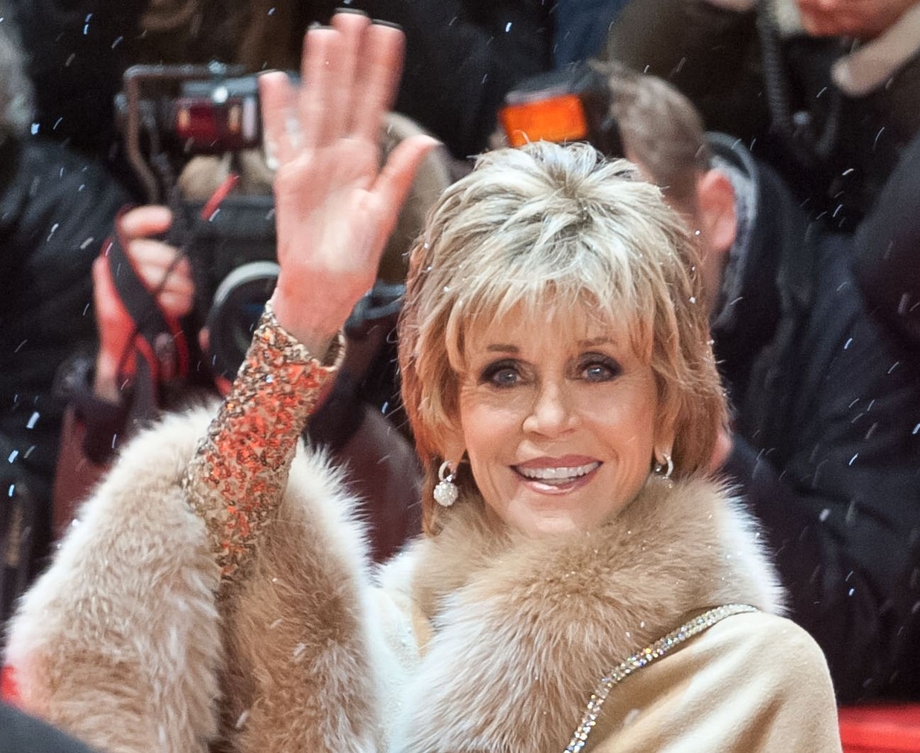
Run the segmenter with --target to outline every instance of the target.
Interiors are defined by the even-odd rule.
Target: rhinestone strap
[[[731,615],[758,611],[755,607],[741,604],[728,604],[709,610],[671,632],[648,647],[628,657],[603,678],[591,696],[581,722],[564,753],[579,753],[584,747],[591,732],[596,725],[603,705],[613,687],[635,672],[671,652],[686,641]]]
[[[211,546],[221,570],[221,592],[237,578],[261,531],[280,502],[298,439],[308,417],[344,358],[344,337],[339,334],[322,364],[278,324],[269,303],[256,329],[245,360],[227,396],[185,473],[183,487],[190,505],[206,524]]]

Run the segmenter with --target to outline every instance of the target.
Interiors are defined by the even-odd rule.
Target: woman
[[[542,146],[490,155],[443,196],[413,254],[399,344],[406,405],[429,481],[423,502],[428,535],[372,576],[365,568],[364,545],[337,472],[308,451],[293,459],[299,430],[342,357],[336,334],[358,297],[371,285],[380,248],[419,160],[431,144],[425,137],[406,140],[379,171],[374,135],[394,84],[401,37],[396,30],[348,14],[308,36],[303,91],[295,97],[283,76],[262,77],[265,124],[277,159],[278,286],[234,386],[209,428],[207,412],[171,418],[127,448],[63,545],[51,570],[27,597],[15,622],[8,654],[26,706],[105,751],[457,751],[838,750],[833,697],[823,657],[807,635],[779,615],[779,589],[747,516],[704,474],[725,409],[708,341],[693,244],[657,192],[623,163],[604,164],[592,149]]]

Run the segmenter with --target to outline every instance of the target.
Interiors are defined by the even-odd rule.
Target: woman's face
[[[658,400],[655,377],[647,360],[633,351],[624,331],[602,327],[583,315],[562,315],[538,322],[514,313],[468,336],[466,348],[468,371],[460,377],[459,427],[448,448],[448,457],[455,460],[466,451],[475,480],[490,512],[513,529],[529,535],[590,530],[625,507],[643,486],[651,468],[656,437],[664,450],[671,447],[670,437],[656,436]]]

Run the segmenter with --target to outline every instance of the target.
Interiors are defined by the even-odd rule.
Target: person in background
[[[748,0],[634,0],[611,27],[604,57],[667,79],[692,100],[702,114],[706,128],[739,137],[754,154],[778,170],[813,217],[838,230],[852,232],[873,205],[906,146],[920,131],[920,2],[914,0]]]
[[[7,654],[26,707],[104,750],[202,752],[213,746],[241,751],[498,751],[603,750],[839,751],[833,692],[822,653],[805,631],[780,616],[782,596],[749,516],[706,473],[726,411],[711,347],[696,244],[679,217],[626,161],[607,162],[593,147],[546,144],[484,155],[474,171],[444,192],[413,250],[398,336],[404,401],[426,477],[423,501],[426,535],[374,575],[368,572],[366,546],[334,467],[298,445],[301,430],[344,359],[341,327],[375,277],[383,244],[431,138],[406,138],[380,168],[378,128],[396,87],[402,35],[354,14],[339,14],[330,28],[308,31],[301,89],[279,73],[261,77],[263,116],[279,165],[275,183],[279,278],[236,381],[218,410],[171,417],[126,449],[59,550],[55,565],[21,603]]]
[[[882,192],[868,219],[861,224],[854,237],[855,251],[853,263],[855,276],[874,314],[881,318],[913,348],[920,350],[920,234],[920,133],[903,153],[897,167]]]
[[[75,348],[92,343],[95,336],[92,303],[91,264],[113,227],[114,218],[128,194],[101,166],[55,142],[30,133],[33,112],[32,88],[24,69],[24,58],[11,5],[4,0],[0,5],[0,169],[0,497],[0,623],[11,613],[13,602],[46,564],[52,540],[52,491],[64,407],[54,394],[55,374]]]
[[[862,295],[851,265],[854,249],[852,236],[830,233],[811,221],[778,174],[752,156],[736,138],[704,133],[701,118],[689,100],[663,80],[611,63],[595,65],[609,83],[610,115],[619,132],[625,156],[636,163],[694,229],[703,250],[702,271],[712,323],[714,347],[733,407],[732,432],[723,435],[713,465],[735,483],[764,528],[765,535],[791,599],[791,616],[817,639],[828,659],[838,698],[846,703],[873,697],[920,698],[920,616],[914,606],[920,601],[918,538],[920,527],[920,350],[880,318]],[[860,228],[866,238],[889,239],[893,227],[915,226],[915,211],[896,218],[891,212],[916,205],[916,193]],[[907,170],[895,176],[916,181],[916,172]],[[892,185],[891,196],[904,194]]]
[[[246,72],[299,69],[304,31],[314,23],[326,24],[341,0],[133,0],[115,5],[104,0],[12,0],[17,3],[30,53],[30,72],[36,83],[38,106],[36,122],[41,132],[113,163],[120,172],[126,172],[112,108],[98,106],[99,102],[111,102],[121,87],[122,72],[134,63],[207,63],[213,60],[242,65]],[[549,4],[539,0],[411,0],[351,0],[343,6],[401,26],[407,37],[405,72],[393,107],[437,136],[458,161],[484,150],[495,123],[495,114],[505,92],[521,78],[552,67],[553,24]]]

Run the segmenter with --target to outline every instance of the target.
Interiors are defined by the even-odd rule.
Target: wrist
[[[347,316],[340,320],[334,313],[311,310],[315,307],[305,306],[302,302],[294,303],[277,288],[269,302],[276,321],[280,326],[300,343],[320,362],[324,362],[332,344],[342,327]]]

